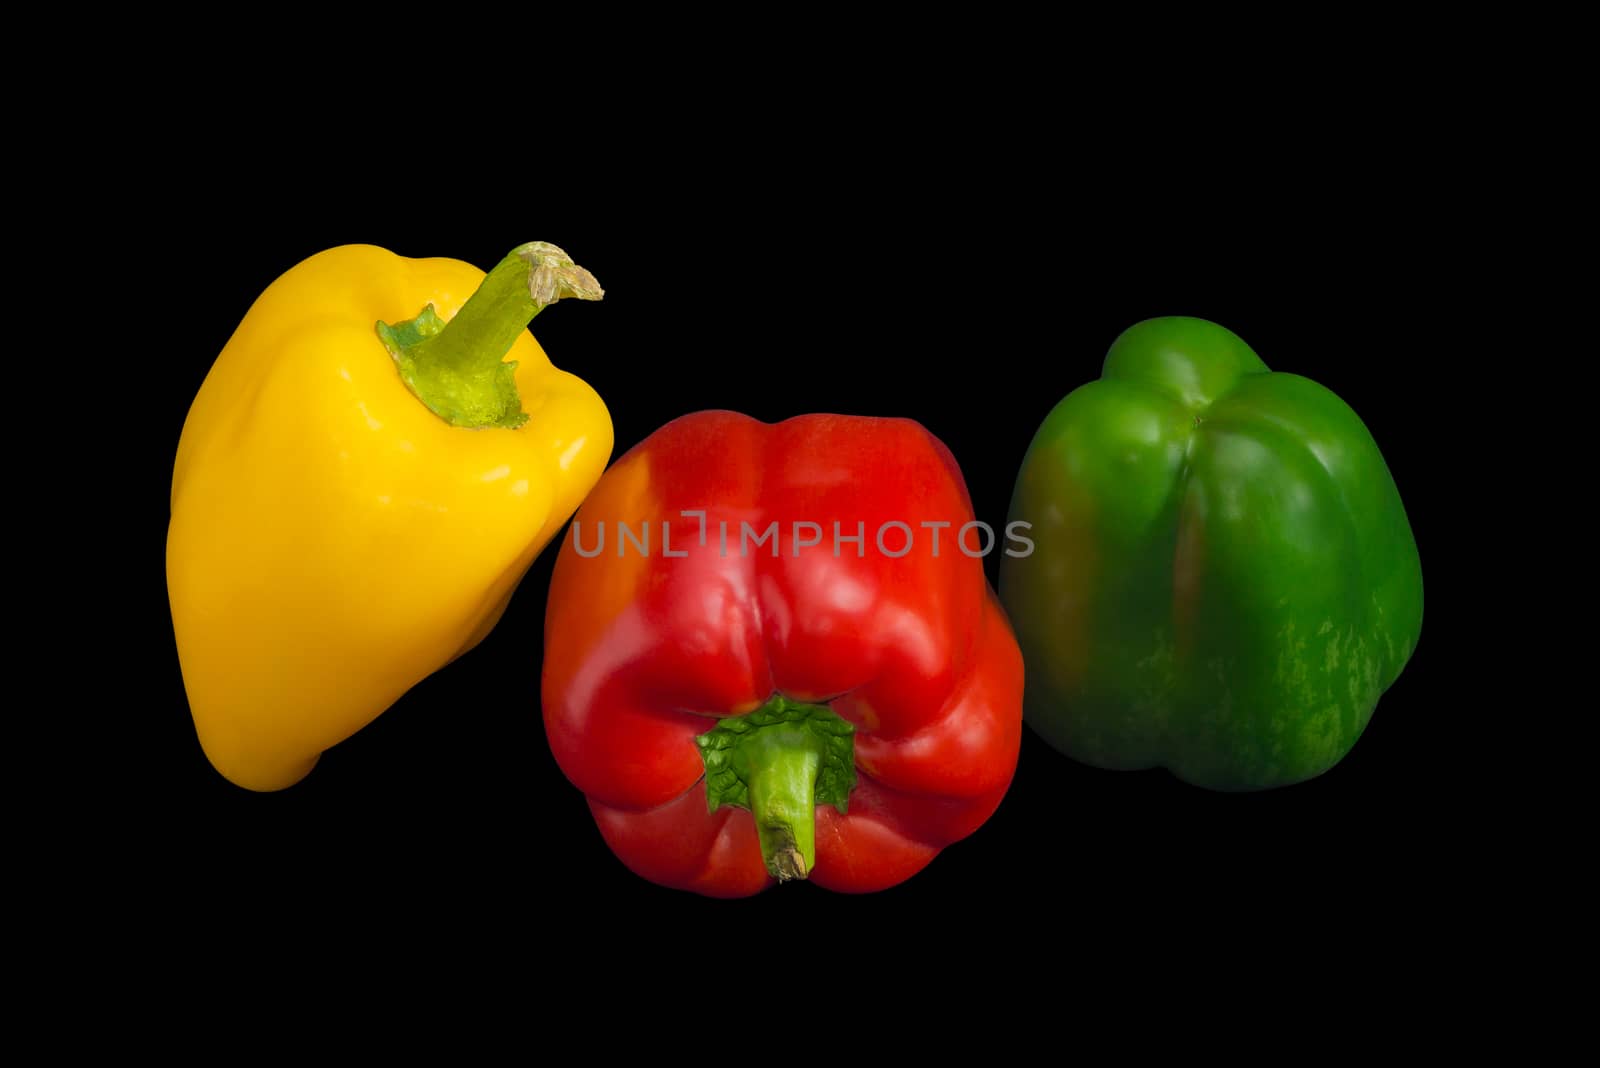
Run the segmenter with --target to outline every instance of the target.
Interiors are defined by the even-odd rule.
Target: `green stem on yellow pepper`
[[[379,321],[375,328],[409,390],[429,409],[452,426],[467,428],[516,428],[526,422],[514,376],[516,361],[503,361],[515,341],[543,308],[565,297],[598,301],[604,294],[594,277],[554,244],[533,241],[515,249],[487,274],[480,286],[447,324],[429,303],[415,319],[390,325]]]

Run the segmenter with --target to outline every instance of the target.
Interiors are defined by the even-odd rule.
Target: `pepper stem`
[[[440,319],[430,303],[415,319],[391,325],[379,321],[375,328],[409,390],[428,408],[451,425],[466,428],[515,428],[527,421],[513,375],[517,364],[503,359],[530,322],[545,307],[565,297],[598,301],[604,292],[590,273],[574,263],[563,250],[547,242],[533,242],[517,247],[487,274],[480,286],[448,323]]]
[[[768,870],[777,880],[803,879],[815,864],[814,791],[821,760],[822,740],[809,730],[777,726],[752,733],[737,751],[738,769],[747,786],[749,803]]]
[[[824,705],[802,704],[776,694],[766,705],[746,716],[722,719],[713,730],[695,738],[705,763],[708,810],[713,812],[726,803],[751,810],[767,869],[779,882],[806,878],[815,865],[815,810],[818,804],[833,804],[841,813],[847,811],[849,792],[856,780],[853,753],[853,726]]]

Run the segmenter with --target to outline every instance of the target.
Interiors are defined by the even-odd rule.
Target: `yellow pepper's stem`
[[[604,293],[594,277],[554,244],[533,241],[515,249],[487,274],[476,292],[447,324],[429,303],[415,319],[391,325],[377,322],[377,335],[395,361],[405,384],[424,405],[453,426],[468,428],[516,428],[526,421],[514,377],[516,361],[504,362],[505,355],[530,322],[545,307],[565,297],[598,301]]]

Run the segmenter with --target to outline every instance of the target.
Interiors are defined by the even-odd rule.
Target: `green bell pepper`
[[[1398,491],[1377,445],[1357,415],[1331,391],[1301,376],[1272,372],[1236,334],[1202,319],[1171,317],[1140,322],[1114,341],[1099,380],[1076,389],[1052,410],[1030,444],[1016,484],[1009,520],[1031,524],[1032,553],[1002,560],[999,589],[1025,655],[1025,718],[1050,744],[1082,762],[1112,770],[1165,766],[1186,782],[1221,791],[1263,789],[1304,781],[1331,768],[1348,753],[1417,644],[1422,616],[1422,579],[1417,547]]]

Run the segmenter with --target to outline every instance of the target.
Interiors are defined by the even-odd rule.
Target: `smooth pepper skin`
[[[1422,618],[1422,581],[1418,550],[1398,491],[1376,443],[1355,412],[1325,387],[1292,373],[1273,373],[1237,335],[1205,320],[1175,317],[1140,322],[1116,339],[1099,379],[1074,390],[1051,411],[1030,445],[1016,484],[1010,519],[1031,522],[1034,553],[1001,561],[1000,589],[1028,663],[1026,721],[1054,747],[1087,764],[1113,769],[1168,768],[1184,781],[1216,790],[1257,790],[1301,782],[1330,769],[1350,751],[1417,644]]]
[[[810,414],[769,425],[736,413],[710,410],[669,422],[612,466],[581,508],[557,558],[548,602],[542,692],[546,732],[559,767],[584,794],[605,841],[630,870],[657,883],[720,898],[751,895],[784,878],[803,877],[834,891],[867,892],[894,885],[920,871],[945,846],[973,832],[994,812],[1012,779],[1020,745],[1023,661],[979,558],[957,551],[955,533],[973,514],[964,481],[948,449],[913,421]],[[775,698],[821,706],[832,727],[811,735],[781,725],[753,735],[779,748],[805,740],[749,786],[752,807],[762,787],[806,800],[840,735],[853,728],[854,781],[844,805],[816,803],[813,828],[795,803],[758,827],[752,808],[728,804],[708,812],[708,764],[697,744],[723,718],[756,717]],[[880,551],[875,534],[890,520],[908,524],[915,538],[910,551],[894,558]],[[764,857],[764,841],[798,816],[805,825],[791,854]],[[745,545],[741,523],[759,536],[776,520],[781,542]],[[649,552],[619,537],[619,521],[635,535],[649,523]],[[946,522],[937,557],[923,521]],[[864,545],[833,541],[834,521],[846,537],[864,530]],[[898,553],[905,534],[890,527],[883,545]],[[740,756],[756,766],[771,754],[749,747]]]
[[[609,414],[593,388],[553,365],[525,329],[507,354],[528,420],[517,429],[467,429],[446,423],[408,390],[374,326],[412,319],[429,303],[449,321],[485,278],[483,270],[451,259],[405,259],[381,248],[352,244],[316,254],[279,277],[253,304],[206,377],[185,422],[175,463],[166,558],[170,602],[186,692],[203,750],[219,772],[237,785],[260,791],[280,790],[304,778],[324,750],[361,729],[419,681],[478,643],[497,622],[522,574],[602,473],[613,443]]]

